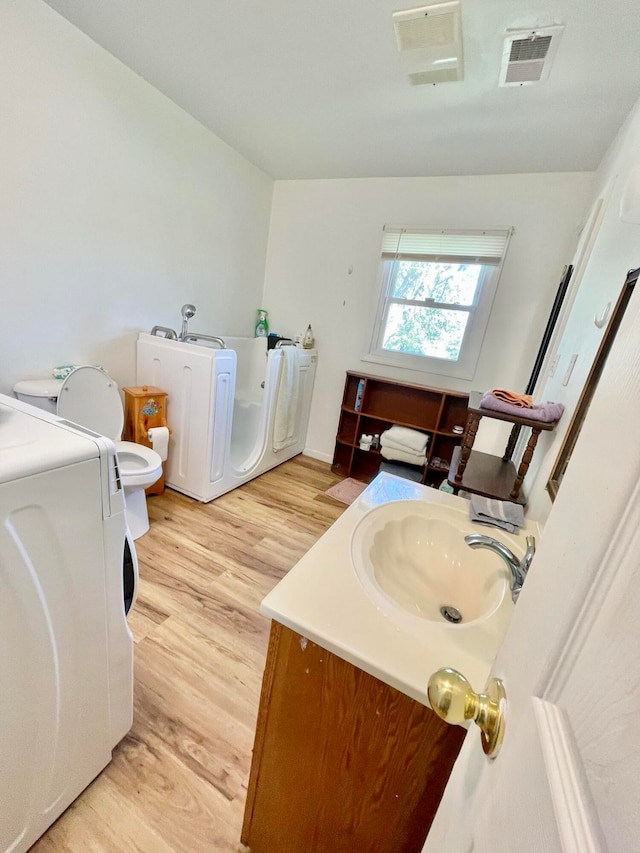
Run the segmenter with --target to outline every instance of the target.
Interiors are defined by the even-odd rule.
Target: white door
[[[590,853],[596,851],[623,853],[640,850],[640,371],[640,294],[634,293],[613,346],[504,641],[492,671],[504,681],[507,695],[506,728],[501,753],[492,761],[482,753],[479,730],[474,725],[466,739],[425,846],[424,853],[516,853]],[[472,685],[481,692],[485,685]]]

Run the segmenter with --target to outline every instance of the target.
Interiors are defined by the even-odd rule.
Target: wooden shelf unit
[[[394,424],[409,427],[428,434],[427,459],[420,481],[436,487],[447,476],[455,448],[460,444],[463,435],[452,432],[454,426],[464,427],[467,419],[468,394],[401,382],[349,371],[347,371],[332,467],[334,473],[368,482],[377,474],[381,463],[385,461],[378,450],[363,451],[358,447],[361,434],[381,434]],[[356,409],[358,384],[361,380],[365,383],[360,408]]]

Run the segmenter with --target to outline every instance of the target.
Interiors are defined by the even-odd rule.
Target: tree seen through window
[[[457,361],[470,313],[475,305],[482,266],[478,264],[464,264],[411,261],[397,261],[391,283],[383,342],[383,349],[399,352]]]

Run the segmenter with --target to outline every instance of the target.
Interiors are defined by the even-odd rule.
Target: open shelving
[[[468,394],[401,382],[349,371],[346,377],[335,446],[332,470],[336,473],[368,482],[376,475],[384,459],[378,450],[360,450],[359,441],[361,434],[381,434],[394,424],[409,427],[428,434],[426,463],[422,469],[421,482],[436,486],[446,478],[454,451],[461,441],[461,434],[452,432],[454,427],[464,427],[467,417]],[[365,384],[361,400],[357,408],[358,386],[361,381]]]

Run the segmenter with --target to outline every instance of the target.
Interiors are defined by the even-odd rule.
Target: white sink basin
[[[495,553],[482,549],[473,550],[463,541],[466,534],[479,531],[478,525],[472,525],[465,511],[419,501],[408,500],[388,503],[373,509],[362,518],[354,530],[351,541],[351,557],[357,576],[365,590],[378,608],[388,615],[402,621],[425,620],[458,630],[488,619],[501,607],[512,607],[509,570],[502,559]],[[514,538],[496,531],[496,535],[520,558],[525,550]]]

